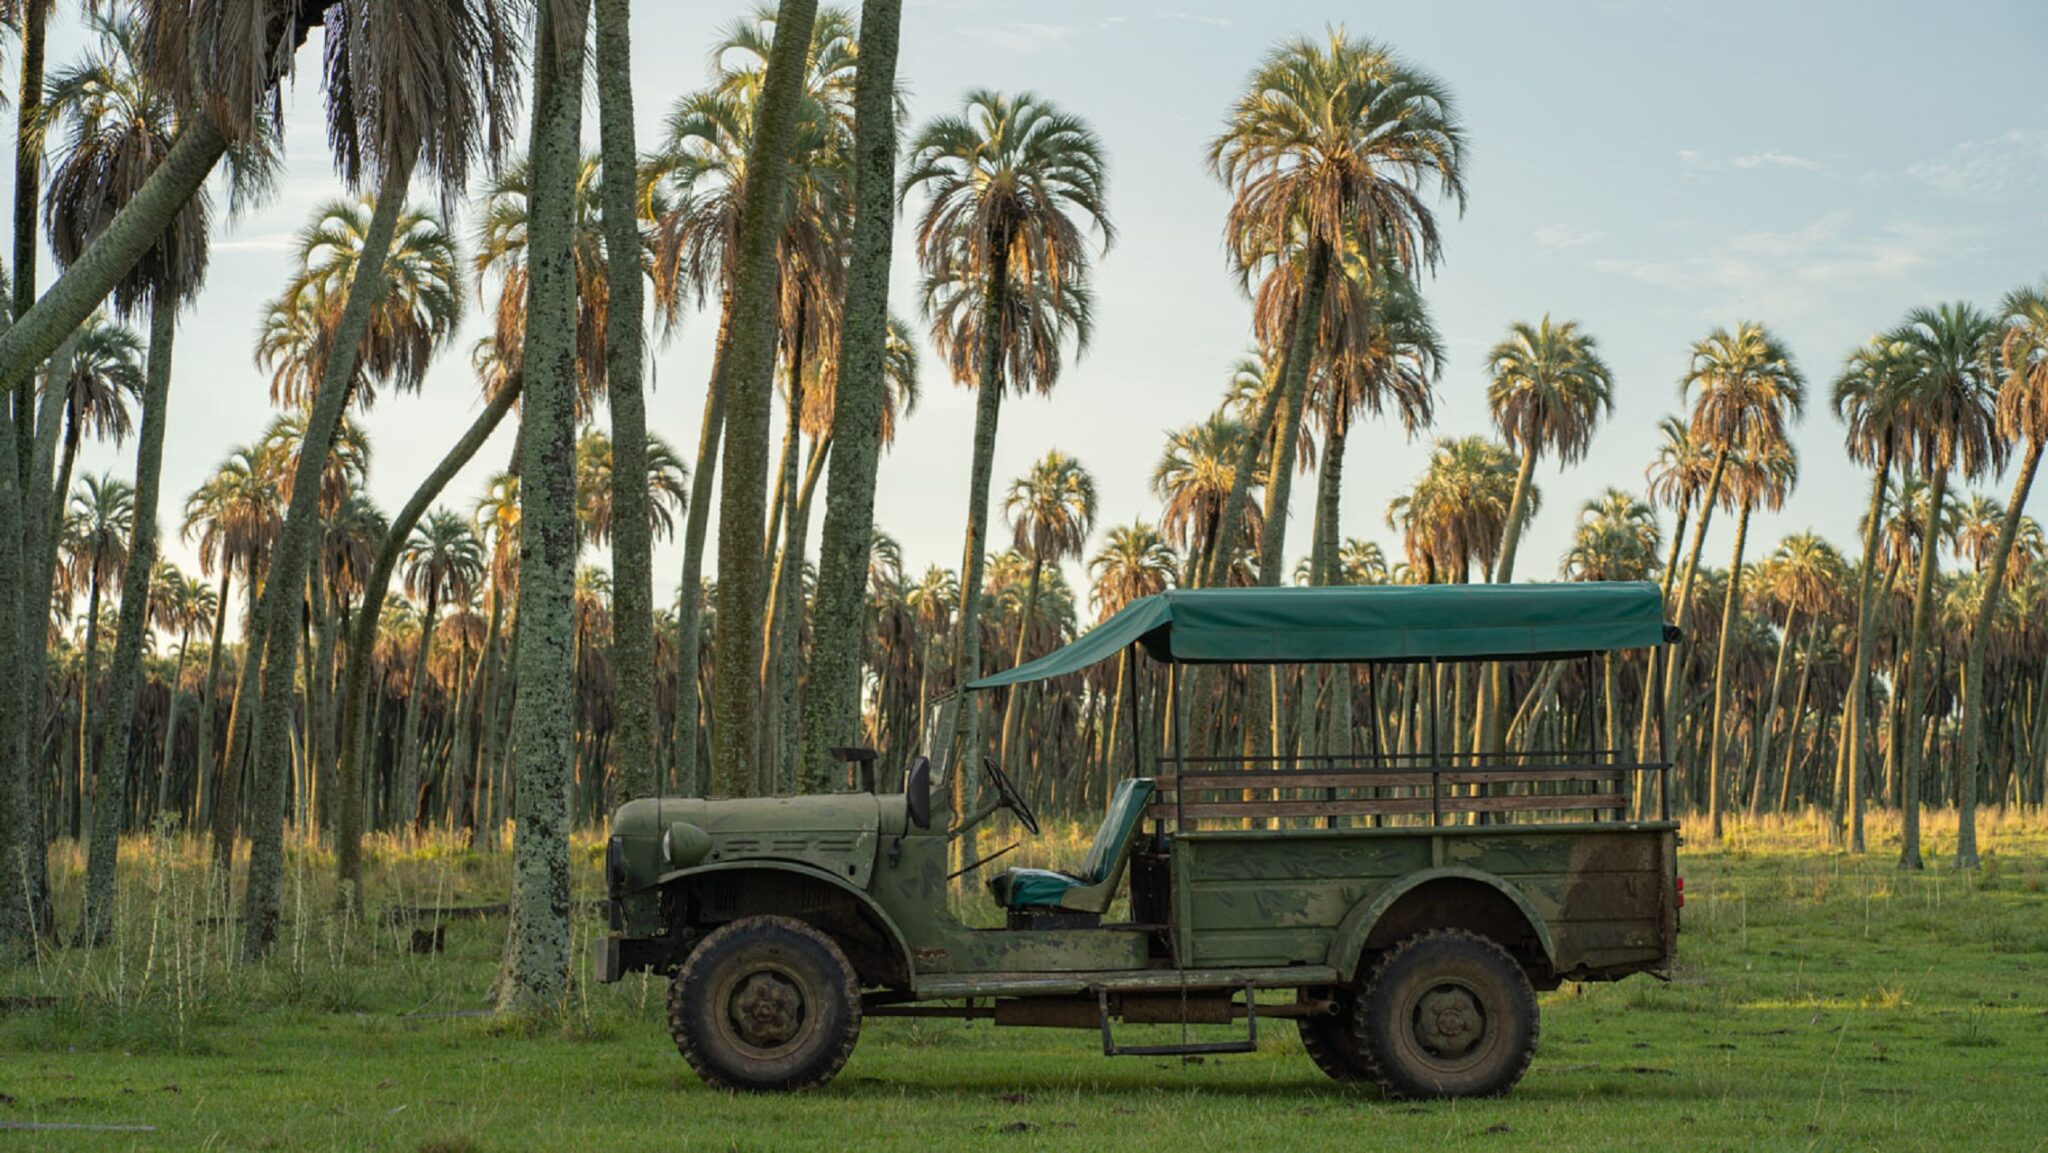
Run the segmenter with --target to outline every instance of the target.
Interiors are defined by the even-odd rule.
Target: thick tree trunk
[[[532,275],[525,332],[520,590],[516,619],[520,699],[515,706],[516,771],[513,922],[500,1006],[530,1013],[555,1011],[569,988],[570,906],[568,780],[574,753],[574,574],[579,542],[575,514],[574,426],[576,273],[573,246],[573,192],[578,167],[587,0],[540,0],[535,53],[529,258]]]
[[[83,253],[0,338],[0,391],[12,392],[92,312],[158,240],[165,229],[201,187],[228,146],[227,138],[208,118],[194,117],[184,126],[169,152],[137,193]]]
[[[807,308],[799,305],[789,341],[785,433],[778,466],[770,523],[764,539],[763,565],[770,575],[764,609],[761,679],[763,748],[756,790],[766,796],[780,791],[784,783],[795,789],[800,773],[793,763],[797,704],[793,661],[785,669],[784,642],[793,640],[792,619],[801,615],[801,531],[796,523],[801,449],[801,414],[804,403],[804,351],[808,327]],[[780,529],[784,544],[778,556],[773,549]]]
[[[275,939],[281,896],[284,809],[283,788],[290,766],[290,708],[301,602],[313,536],[319,521],[319,496],[331,446],[349,398],[369,314],[385,287],[383,268],[407,194],[412,157],[396,158],[385,172],[304,433],[285,516],[264,587],[262,612],[266,619],[257,738],[252,746],[251,857],[245,895],[243,953],[252,960],[266,953]]]
[[[644,289],[635,179],[626,178],[637,172],[629,32],[630,0],[595,0],[600,137],[605,179],[601,192],[608,275],[609,306],[605,365],[613,444],[612,505],[615,724],[620,800],[652,795],[658,786],[655,689],[652,542],[646,463],[646,409],[643,389]]]
[[[493,434],[520,394],[520,382],[515,379],[502,388],[417,488],[388,526],[363,592],[345,658],[346,673],[341,696],[341,750],[338,763],[340,801],[337,824],[338,901],[358,916],[362,910],[361,840],[364,827],[363,792],[366,734],[363,721],[374,663],[374,649],[381,612],[403,545],[415,526],[450,481]]]
[[[733,294],[729,281],[721,306],[721,321],[700,429],[698,452],[686,516],[683,565],[678,588],[678,695],[675,744],[679,781],[686,789],[695,781],[704,727],[700,722],[701,631],[703,615],[702,563],[723,429],[726,389],[726,368],[730,346]]]
[[[895,78],[902,0],[863,0],[860,23],[859,68],[855,95],[854,220],[844,302],[830,454],[831,481],[827,493],[814,602],[814,644],[804,703],[799,758],[804,765],[823,765],[831,747],[860,742],[861,638],[885,395],[884,369],[892,240],[896,128],[894,120]]]
[[[1925,670],[1932,613],[1932,591],[1938,576],[1939,534],[1948,470],[1944,464],[1937,464],[1930,479],[1930,510],[1923,535],[1909,648],[1906,652],[1899,728],[1894,730],[1893,743],[1897,747],[1903,739],[1903,782],[1900,869],[1912,870],[1924,869],[1920,845],[1922,746],[1916,735],[1925,719],[1927,684]]]
[[[1847,757],[1845,772],[1847,779],[1847,833],[1850,852],[1865,852],[1864,817],[1866,770],[1862,753],[1870,732],[1867,685],[1871,664],[1871,633],[1873,625],[1875,559],[1878,535],[1882,526],[1888,476],[1893,454],[1889,438],[1882,448],[1869,502],[1859,583],[1856,632],[1852,669],[1847,691],[1849,707],[1843,739]]]
[[[92,744],[97,765],[95,819],[88,851],[86,892],[79,933],[81,942],[104,944],[112,935],[118,841],[122,829],[134,708],[141,675],[142,646],[147,630],[152,576],[159,549],[157,516],[177,305],[158,292],[153,303],[145,390],[136,464],[132,529],[106,701]]]
[[[1964,677],[1963,747],[1959,765],[1959,829],[1956,868],[1973,869],[1979,864],[1975,823],[1978,782],[1983,774],[1982,738],[1987,696],[1984,678],[1985,658],[2004,591],[2006,573],[2013,544],[2044,449],[2043,441],[2029,440],[1988,568],[1983,577],[1983,592],[1970,637]]]
[[[32,694],[40,695],[40,683],[23,676],[18,682],[0,687],[0,876],[28,878],[40,871],[44,855],[41,825],[32,783],[37,771],[29,755],[28,706]],[[16,659],[16,655],[40,650],[40,643],[26,644],[33,615],[24,602],[34,602],[25,588],[24,569],[33,563],[30,535],[24,532],[24,487],[19,439],[0,421],[0,659]],[[0,948],[9,958],[26,955],[33,947],[40,902],[31,883],[0,885]],[[13,404],[6,392],[0,392],[0,403]],[[38,662],[22,661],[33,668]]]
[[[40,246],[37,215],[41,193],[43,128],[41,124],[47,23],[51,5],[41,0],[16,5],[20,19],[20,58],[12,230],[13,240],[11,316],[24,316],[35,304]],[[28,484],[35,408],[34,375],[30,373],[19,376],[14,389],[15,463],[20,483]]]
[[[746,795],[762,760],[757,728],[762,631],[762,556],[770,414],[776,347],[776,254],[786,208],[784,191],[810,37],[816,13],[816,0],[781,0],[749,158],[734,296],[732,346],[728,356],[723,478],[721,484],[716,629],[714,790],[725,795]]]

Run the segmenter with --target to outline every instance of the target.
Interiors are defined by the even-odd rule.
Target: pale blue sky
[[[1119,243],[1099,264],[1096,341],[1049,398],[1006,402],[996,464],[997,491],[1050,446],[1079,457],[1097,476],[1103,526],[1156,515],[1148,480],[1166,431],[1209,412],[1249,336],[1248,309],[1224,263],[1219,238],[1226,196],[1202,165],[1203,150],[1260,54],[1282,39],[1341,22],[1439,73],[1458,94],[1471,142],[1470,207],[1461,220],[1447,208],[1446,262],[1426,291],[1449,348],[1437,434],[1488,432],[1480,358],[1513,319],[1573,317],[1598,336],[1617,377],[1617,409],[1583,466],[1538,471],[1546,501],[1523,550],[1522,576],[1547,578],[1566,544],[1577,506],[1609,483],[1640,490],[1658,416],[1674,409],[1687,346],[1713,326],[1761,318],[1788,340],[1814,384],[1815,400],[1798,435],[1805,476],[1785,512],[1758,518],[1753,556],[1785,532],[1813,526],[1851,552],[1868,479],[1845,461],[1824,391],[1847,351],[1914,305],[1964,298],[1990,308],[2006,290],[2048,275],[2048,93],[2038,81],[2048,38],[2048,6],[2028,1],[1937,4],[1638,3],[1230,4],[908,2],[900,66],[914,127],[973,87],[1032,88],[1091,120],[1108,148]],[[254,438],[271,416],[264,381],[249,359],[261,304],[284,280],[289,237],[317,203],[339,192],[322,145],[313,48],[289,103],[288,174],[272,202],[219,234],[209,288],[181,327],[165,482],[170,557],[193,563],[176,534],[179,502],[234,444]],[[926,352],[926,399],[883,466],[877,520],[903,543],[907,566],[958,565],[972,429],[972,395],[951,386]],[[374,442],[373,496],[395,508],[477,408],[465,350],[484,327],[471,323],[418,397],[387,396],[363,422]],[[643,146],[651,146],[674,98],[703,81],[707,45],[738,4],[636,4],[636,90]],[[1427,446],[1370,424],[1353,437],[1343,504],[1344,532],[1398,544],[1382,522],[1387,501],[1419,471]],[[651,425],[692,457],[715,317],[698,315],[656,354]],[[511,447],[507,430],[451,488],[446,502],[466,511]],[[681,551],[673,541],[658,550],[658,596],[671,598]],[[899,258],[894,295],[898,313],[917,318],[911,268]],[[81,467],[131,469],[128,452],[92,448]],[[53,64],[74,55],[80,35],[68,25],[53,41]],[[1307,493],[1290,531],[1290,553],[1306,550]],[[1719,527],[1706,552],[1725,565],[1729,530]],[[2048,497],[2036,494],[2029,511],[2048,518]]]

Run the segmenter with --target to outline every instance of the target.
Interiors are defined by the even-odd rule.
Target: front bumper
[[[617,983],[628,973],[642,970],[666,971],[671,965],[674,954],[673,942],[665,938],[635,938],[612,932],[593,941],[593,978],[600,983]]]

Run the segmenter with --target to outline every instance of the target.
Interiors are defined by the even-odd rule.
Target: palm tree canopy
[[[1611,487],[1583,504],[1570,546],[1560,566],[1560,574],[1570,580],[1592,581],[1651,580],[1659,571],[1662,534],[1653,508],[1646,502],[1629,493]]]
[[[88,11],[88,20],[97,41],[84,57],[49,77],[35,130],[67,125],[63,143],[55,157],[46,202],[46,228],[59,269],[73,265],[136,195],[170,151],[179,129],[176,105],[141,66],[138,26],[131,17]],[[189,299],[203,283],[208,259],[210,200],[203,189],[186,201],[168,228],[115,287],[112,298],[116,312],[129,316],[161,290],[172,303]]]
[[[1692,436],[1688,423],[1680,417],[1668,415],[1658,421],[1658,443],[1655,457],[1645,472],[1651,499],[1664,507],[1687,510],[1693,507],[1710,481],[1713,465],[1713,451]]]
[[[415,599],[465,603],[475,593],[487,568],[484,546],[466,519],[448,509],[435,508],[416,526],[401,552],[400,571],[406,592]]]
[[[1098,613],[1098,621],[1107,620],[1135,600],[1162,592],[1173,584],[1178,558],[1154,528],[1140,521],[1110,528],[1103,546],[1088,562],[1093,585],[1089,601]]]
[[[1441,249],[1437,219],[1423,195],[1430,186],[1463,209],[1466,146],[1463,126],[1448,88],[1434,76],[1401,60],[1382,44],[1332,28],[1321,42],[1301,37],[1274,50],[1256,67],[1247,90],[1232,110],[1226,131],[1211,143],[1207,159],[1212,171],[1234,191],[1225,242],[1241,275],[1250,278],[1282,261],[1296,245],[1336,253],[1355,240],[1369,266],[1378,266],[1383,254],[1405,273],[1437,262]],[[1261,338],[1277,347],[1282,329],[1269,322]]]
[[[95,314],[80,328],[68,376],[63,382],[67,419],[77,432],[121,444],[133,426],[128,402],[140,402],[145,384],[146,354],[144,341],[133,331],[108,319],[104,314]]]
[[[1903,450],[1922,473],[1960,471],[1967,480],[2004,467],[2008,444],[1996,429],[1997,377],[1996,361],[2001,330],[1998,321],[1989,314],[1963,302],[1913,310],[1886,338],[1899,345],[1905,358],[1908,383],[1899,408]]]
[[[1058,344],[1067,337],[1084,350],[1089,329],[1085,296],[1070,305],[1069,298],[1085,291],[1089,266],[1087,235],[1094,232],[1106,252],[1116,237],[1106,206],[1107,166],[1102,144],[1087,123],[1031,92],[1009,95],[979,89],[967,96],[963,112],[932,119],[913,140],[900,195],[905,201],[915,189],[928,201],[917,227],[916,256],[926,275],[925,300],[935,346],[951,365],[957,382],[978,385],[975,357],[978,318],[973,316],[999,265],[1007,270],[1002,294],[1016,302],[998,317],[1008,385],[1018,391],[1051,389],[1059,368]]]
[[[1744,320],[1733,329],[1717,328],[1693,345],[1688,369],[1680,384],[1681,395],[1693,397],[1690,434],[1719,451],[1732,452],[1745,447],[1773,451],[1769,446],[1789,443],[1789,425],[1804,412],[1805,382],[1788,349],[1763,324]]]
[[[1597,351],[1597,341],[1574,321],[1554,322],[1546,314],[1538,324],[1514,322],[1507,337],[1488,352],[1488,401],[1496,428],[1521,454],[1555,453],[1561,466],[1583,460],[1599,420],[1612,412],[1612,373]]]
[[[263,570],[262,558],[281,527],[282,517],[275,476],[269,475],[275,464],[254,446],[238,446],[186,500],[181,536],[189,543],[196,541],[203,572],[242,570],[246,579]]]
[[[1093,526],[1097,504],[1095,485],[1092,476],[1079,462],[1055,449],[1033,465],[1028,473],[1014,481],[1003,505],[1013,530],[1018,551],[1036,563],[1056,565],[1067,558],[1079,555]]]
[[[2001,431],[2009,439],[2040,445],[2048,442],[2048,285],[2019,289],[2006,296],[2001,309],[2004,325],[1998,346],[2003,373],[1999,389],[1998,412]]]

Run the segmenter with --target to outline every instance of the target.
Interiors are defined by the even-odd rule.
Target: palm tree
[[[1338,571],[1341,582],[1346,585],[1380,585],[1392,582],[1392,574],[1381,546],[1375,541],[1352,538],[1346,540],[1338,551]]]
[[[1907,359],[1900,344],[1877,336],[1850,355],[1832,387],[1831,406],[1847,428],[1845,445],[1851,460],[1875,468],[1869,505],[1864,521],[1865,537],[1858,578],[1857,621],[1844,736],[1848,843],[1852,852],[1865,851],[1863,815],[1866,769],[1863,757],[1870,738],[1867,684],[1872,661],[1875,564],[1892,467],[1901,440],[1900,407],[1911,385]]]
[[[170,682],[171,694],[170,709],[163,740],[164,757],[158,783],[156,810],[162,816],[172,813],[173,758],[177,747],[180,713],[178,704],[191,634],[219,616],[216,592],[203,578],[186,574],[165,562],[159,561],[159,575],[152,580],[152,626],[178,636],[178,649]],[[195,777],[204,770],[205,756],[203,750],[194,767]]]
[[[1332,30],[1322,44],[1303,38],[1282,45],[1264,59],[1208,153],[1209,167],[1234,195],[1224,234],[1234,264],[1244,280],[1299,277],[1300,290],[1263,292],[1258,335],[1265,346],[1284,351],[1278,386],[1246,443],[1239,469],[1246,482],[1270,426],[1275,450],[1265,496],[1265,533],[1261,543],[1261,584],[1277,585],[1282,571],[1294,438],[1302,419],[1306,388],[1325,326],[1325,296],[1342,254],[1355,245],[1367,269],[1388,264],[1411,277],[1418,266],[1434,266],[1440,255],[1438,223],[1422,192],[1433,183],[1442,197],[1464,207],[1464,131],[1447,88],[1433,76],[1400,60],[1381,44]],[[1223,517],[1233,523],[1245,498],[1234,492]]]
[[[1494,425],[1518,457],[1518,474],[1494,582],[1510,583],[1521,536],[1525,527],[1524,498],[1538,458],[1546,451],[1555,454],[1561,467],[1583,460],[1600,419],[1612,411],[1612,372],[1598,354],[1596,338],[1580,329],[1576,320],[1553,323],[1547,313],[1537,325],[1515,321],[1508,335],[1488,353],[1488,401]],[[1504,684],[1501,664],[1490,664],[1479,710],[1483,730],[1479,747],[1491,753],[1500,753],[1499,710]]]
[[[1963,741],[1957,867],[1972,868],[1977,864],[1975,817],[1976,793],[1982,770],[1983,721],[1987,707],[1984,674],[1986,652],[2005,590],[2008,566],[2023,514],[2044,450],[2048,448],[2048,287],[2029,287],[2010,292],[2001,305],[2003,327],[1997,338],[2000,368],[1997,403],[1998,432],[2008,441],[2023,445],[2018,472],[1983,577],[1983,594],[1971,632],[1964,678]]]
[[[1482,577],[1490,574],[1499,556],[1518,471],[1511,452],[1501,444],[1477,436],[1439,439],[1422,477],[1409,490],[1389,503],[1387,525],[1402,532],[1409,563],[1424,571],[1427,583],[1470,581],[1472,565],[1479,565]],[[1532,514],[1540,505],[1540,492],[1532,482],[1524,495],[1526,509]]]
[[[97,440],[110,440],[119,447],[134,427],[128,404],[141,401],[147,382],[146,345],[133,331],[101,314],[95,314],[81,328],[69,363],[71,372],[61,381],[50,381],[50,388],[62,387],[64,425],[54,492],[69,492],[76,455],[87,433]]]
[[[60,269],[69,269],[142,187],[171,148],[180,128],[176,106],[140,66],[136,26],[130,20],[93,14],[97,50],[51,79],[47,102],[41,110],[53,123],[68,123],[69,132],[51,178],[48,229]],[[98,785],[105,797],[120,798],[126,791],[130,726],[125,723],[139,686],[150,582],[156,563],[158,494],[176,312],[203,280],[206,262],[209,203],[204,193],[193,196],[142,258],[113,288],[115,310],[131,316],[146,304],[151,316],[147,375],[134,495],[135,538],[130,542],[105,718],[90,734],[91,759],[103,769]],[[110,932],[120,805],[100,804],[88,867],[87,896],[80,938],[103,942]],[[66,472],[77,442],[67,441]]]
[[[1846,566],[1833,546],[1815,532],[1788,535],[1757,571],[1757,599],[1782,615],[1783,629],[1767,695],[1754,722],[1754,767],[1751,773],[1750,813],[1760,813],[1767,783],[1782,683],[1790,654],[1800,646],[1802,629],[1809,634],[1806,663],[1813,661],[1813,645],[1827,617],[1839,612],[1838,591],[1847,584]]]
[[[71,497],[63,539],[69,587],[87,589],[86,619],[79,692],[78,766],[71,820],[71,836],[81,839],[92,825],[89,788],[96,767],[92,759],[91,691],[94,681],[100,619],[99,609],[103,588],[120,574],[127,563],[134,526],[134,488],[109,474],[84,477]]]
[[[1079,462],[1055,449],[1033,465],[1027,474],[1014,480],[1005,501],[1005,512],[1013,531],[1017,550],[1030,561],[1030,576],[1023,608],[1023,620],[1036,621],[1045,568],[1079,557],[1093,528],[1097,503],[1094,478]],[[1010,758],[1016,736],[1021,692],[1013,688],[1006,703],[998,756],[1003,763],[1015,764]],[[1027,658],[1027,632],[1020,629],[1011,664],[1022,664]]]
[[[1601,496],[1584,502],[1570,546],[1560,566],[1560,574],[1570,581],[1646,581],[1657,575],[1662,536],[1653,507],[1626,491],[1610,487]]]
[[[419,710],[426,694],[427,660],[443,604],[467,604],[481,583],[487,567],[484,546],[464,517],[445,509],[436,509],[409,535],[402,556],[400,575],[407,594],[422,603],[421,631],[402,728],[400,777],[395,796],[414,822],[423,822],[426,809],[421,795],[420,756],[417,737]]]
[[[252,826],[252,848],[245,916],[244,954],[262,956],[275,939],[281,893],[283,784],[289,770],[290,708],[299,631],[291,626],[299,605],[319,517],[318,498],[325,456],[362,374],[414,388],[449,330],[435,330],[433,319],[456,316],[461,301],[453,261],[428,273],[396,263],[386,271],[415,167],[433,176],[444,201],[450,204],[466,189],[472,161],[495,166],[504,152],[511,107],[512,32],[507,8],[472,0],[422,9],[343,0],[347,18],[328,29],[329,92],[339,97],[328,118],[330,140],[344,181],[351,189],[374,186],[374,209],[353,249],[316,230],[303,236],[299,254],[303,275],[294,288],[334,301],[320,376],[309,407],[307,433],[264,592],[265,647]],[[434,291],[415,296],[393,284],[430,283]]]
[[[1166,447],[1152,474],[1152,490],[1164,503],[1159,524],[1161,535],[1186,557],[1187,568],[1183,583],[1191,584],[1208,569],[1218,546],[1217,535],[1240,458],[1239,451],[1245,426],[1219,412],[1202,421],[1169,434]],[[1257,505],[1248,506],[1240,540],[1254,543],[1262,530],[1262,511]]]
[[[1716,654],[1709,753],[1708,800],[1711,835],[1718,841],[1722,836],[1727,783],[1724,771],[1724,755],[1727,744],[1725,718],[1730,645],[1740,623],[1738,614],[1743,578],[1743,558],[1751,515],[1758,506],[1774,511],[1780,509],[1798,478],[1798,459],[1789,441],[1775,438],[1770,432],[1759,432],[1729,461],[1724,472],[1725,500],[1735,506],[1737,517],[1734,549],[1728,573]]]
[[[1951,473],[1958,471],[1969,482],[2003,466],[2007,447],[1996,428],[1997,374],[1995,362],[2001,330],[1997,319],[1965,303],[1913,310],[1887,338],[1900,346],[1910,383],[1898,409],[1902,433],[1900,452],[1927,481],[1931,493],[1928,524],[1942,524],[1944,497]],[[1938,577],[1937,551],[1928,540],[1921,547],[1909,646],[1905,653],[1901,692],[1905,706],[1893,715],[1904,719],[1908,731],[1892,733],[1894,748],[1903,740],[1905,790],[1900,868],[1922,869],[1919,822],[1921,761],[1917,727],[1925,712],[1927,646],[1930,632],[1933,589]]]
[[[1679,392],[1693,401],[1688,423],[1688,436],[1713,453],[1713,465],[1699,500],[1699,514],[1679,589],[1675,621],[1681,629],[1688,627],[1701,548],[1716,505],[1730,503],[1722,487],[1731,460],[1738,451],[1757,451],[1760,460],[1773,446],[1790,443],[1787,428],[1803,411],[1806,384],[1788,349],[1761,322],[1741,321],[1733,329],[1717,328],[1693,345]],[[1685,643],[1668,646],[1664,671],[1664,732],[1676,733],[1680,693],[1675,690]]]
[[[1009,95],[983,90],[968,94],[962,113],[934,118],[915,137],[901,190],[905,199],[915,189],[927,199],[917,230],[917,257],[927,281],[925,299],[935,347],[949,363],[956,382],[977,388],[976,420],[954,665],[962,684],[977,675],[981,664],[979,623],[987,548],[987,514],[1000,403],[1005,390],[1049,392],[1059,378],[1061,348],[1070,339],[1078,352],[1086,348],[1090,231],[1106,253],[1116,237],[1106,205],[1107,167],[1101,142],[1085,122],[1031,92]],[[968,706],[959,751],[963,780],[975,767],[981,744],[978,710]],[[963,719],[955,712],[953,733],[942,734],[941,751],[950,751]]]
[[[577,469],[577,516],[587,543],[599,547],[615,542],[619,530],[613,496],[619,487],[615,475],[614,442],[602,430],[590,425],[578,439],[576,447]],[[677,517],[687,499],[689,470],[663,438],[650,435],[643,452],[645,475],[640,487],[644,490],[643,511],[649,525],[650,539],[672,537]]]

